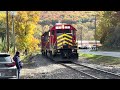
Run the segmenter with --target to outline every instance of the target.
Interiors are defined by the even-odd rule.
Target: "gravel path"
[[[85,76],[81,73],[76,72],[63,66],[59,64],[54,64],[50,61],[40,55],[36,55],[35,57],[30,60],[31,61],[30,64],[24,64],[23,69],[21,71],[21,79],[89,79],[89,78]],[[86,61],[85,58],[80,57],[79,61],[77,62],[80,63],[87,65],[91,67],[93,67],[105,70],[110,71],[117,74],[120,74],[120,66],[116,65],[114,66],[110,66],[100,65],[89,63],[87,59]]]
[[[86,79],[88,78],[83,75],[74,71],[63,66],[62,65],[50,63],[52,62],[48,60],[40,55],[36,55],[33,59],[32,57],[31,64],[24,64],[24,66],[22,70],[21,71],[21,79]]]

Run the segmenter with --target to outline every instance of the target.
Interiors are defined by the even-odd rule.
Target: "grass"
[[[99,51],[111,51],[120,52],[120,48],[115,48],[105,47],[101,47],[100,46]]]
[[[23,63],[29,63],[29,62],[32,58],[33,57],[38,54],[27,54],[29,55],[22,56],[20,57]]]
[[[108,56],[97,55],[89,54],[85,54],[81,53],[80,56],[84,57],[89,60],[89,62],[96,64],[100,64],[109,65],[115,65],[120,64],[120,58]]]

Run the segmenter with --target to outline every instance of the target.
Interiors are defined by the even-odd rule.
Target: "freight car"
[[[63,58],[69,58],[67,59],[65,60],[70,60],[70,61],[77,58],[78,58],[77,48],[78,50],[76,39],[76,30],[72,25],[68,24],[61,23],[57,23],[46,32],[42,34],[41,39],[41,49],[42,55],[48,56],[52,58],[58,55],[59,55]],[[72,57],[73,59],[71,59]],[[63,60],[62,58],[61,60]]]

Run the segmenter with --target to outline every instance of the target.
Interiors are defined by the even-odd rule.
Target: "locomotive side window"
[[[76,35],[76,31],[74,30],[72,30],[72,35]]]
[[[45,41],[49,40],[48,39],[47,35],[46,37],[45,35]]]
[[[75,33],[73,29],[72,31],[72,35],[75,35]]]
[[[46,32],[44,35],[44,41],[48,41],[49,32]]]
[[[49,35],[50,37],[50,33],[49,31]]]
[[[54,30],[50,33],[52,33],[53,36],[54,34]]]
[[[42,36],[42,40],[44,40],[44,36]]]

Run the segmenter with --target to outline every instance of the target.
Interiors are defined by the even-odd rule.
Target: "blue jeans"
[[[17,69],[18,73],[18,79],[20,79],[20,69]]]

